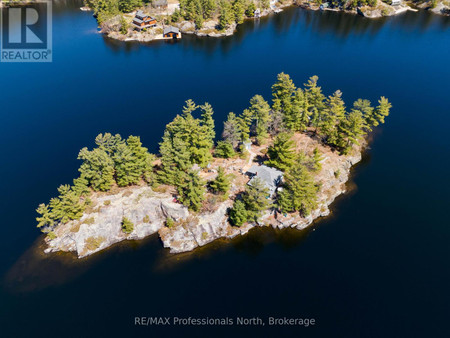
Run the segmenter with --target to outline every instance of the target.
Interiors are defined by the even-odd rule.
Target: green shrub
[[[134,229],[134,223],[133,225],[132,221],[125,217],[123,217],[122,224],[122,231],[127,234],[130,234]]]
[[[168,228],[172,228],[173,227],[175,223],[174,220],[170,217],[169,216],[166,220],[166,225]]]

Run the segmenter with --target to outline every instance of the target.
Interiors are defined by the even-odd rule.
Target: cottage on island
[[[163,37],[166,38],[171,38],[175,39],[180,38],[180,32],[178,28],[170,26],[166,26],[163,31]]]
[[[264,165],[254,165],[246,172],[251,178],[247,184],[251,186],[253,185],[254,181],[258,178],[265,184],[269,191],[269,195],[271,198],[282,181],[283,176],[283,172],[271,167]]]
[[[156,19],[146,14],[141,10],[138,10],[132,23],[135,27],[136,29],[140,31],[147,28],[155,27],[157,23]]]

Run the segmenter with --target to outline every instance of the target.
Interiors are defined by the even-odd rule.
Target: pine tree
[[[120,20],[120,33],[124,35],[126,35],[128,33],[129,25],[128,23],[123,16],[124,15],[121,15]]]
[[[128,13],[133,11],[135,9],[142,6],[143,5],[142,0],[119,0],[118,2],[119,10],[124,13]]]
[[[205,193],[204,182],[199,176],[197,171],[190,170],[185,176],[182,183],[178,187],[179,198],[180,202],[191,210],[197,211],[201,208]]]
[[[218,174],[214,180],[210,182],[210,186],[213,191],[213,192],[227,194],[230,188],[230,180],[228,176],[225,173],[224,169],[221,167],[219,167],[218,172]]]
[[[122,187],[130,185],[139,183],[142,176],[142,163],[138,163],[138,158],[134,155],[131,149],[124,142],[118,145],[113,157],[115,172],[116,181],[118,186]]]
[[[376,126],[380,124],[384,124],[385,120],[385,119],[389,114],[392,107],[392,104],[386,98],[382,96],[378,102],[379,104],[376,108],[374,114],[375,121],[378,123],[374,124],[372,126]]]
[[[222,0],[220,4],[219,29],[224,30],[228,28],[230,24],[234,21],[234,17],[231,4],[229,1],[223,0]]]
[[[235,20],[237,24],[242,24],[244,20],[244,16],[245,12],[244,4],[242,0],[235,0],[233,4],[233,12]]]
[[[368,131],[372,131],[372,126],[378,125],[378,121],[375,118],[374,113],[374,109],[371,105],[371,101],[364,99],[359,99],[353,103],[353,106],[352,111],[359,111],[365,120],[365,129]]]
[[[345,103],[342,99],[342,92],[338,89],[333,95],[328,97],[327,100],[326,107],[323,112],[323,117],[322,117],[320,126],[323,137],[326,142],[332,145],[338,145],[338,125],[345,119],[346,113]]]
[[[214,140],[216,136],[215,129],[215,125],[213,117],[214,112],[212,106],[208,103],[206,103],[200,107],[202,111],[202,123],[205,127],[206,125],[207,133],[208,137],[207,137],[210,142],[210,148],[212,148],[214,144]]]
[[[212,18],[217,6],[216,1],[214,0],[202,0],[203,15],[205,19],[209,19]]]
[[[258,144],[262,144],[268,136],[269,121],[270,115],[270,106],[266,100],[260,95],[255,95],[250,101],[250,106],[247,114],[254,120],[256,124],[255,129],[255,133],[258,143]]]
[[[364,130],[366,124],[364,119],[360,111],[352,111],[339,125],[339,135],[338,144],[341,148],[344,154],[347,154],[354,144],[358,145],[361,138],[366,134]]]
[[[312,76],[305,85],[305,94],[309,104],[310,104],[310,125],[316,129],[320,126],[322,113],[325,107],[324,100],[325,102],[325,97],[322,92],[321,87],[317,86],[318,80],[318,76]]]
[[[160,144],[160,149],[162,170],[158,172],[158,177],[161,182],[168,184],[172,184],[177,181],[180,177],[179,173],[185,171],[192,166],[190,159],[190,152],[189,154],[187,143],[180,138],[171,134],[170,130],[166,130],[163,137],[163,140]]]
[[[185,102],[185,103],[187,105],[183,106],[183,108],[182,113],[183,111],[183,117],[185,117],[188,115],[192,114],[198,107],[192,99],[190,99]]]
[[[55,223],[66,223],[72,220],[80,219],[82,216],[85,209],[85,205],[80,201],[80,197],[71,189],[70,185],[62,185],[58,188],[59,196],[56,198],[52,198],[49,205],[51,210],[50,214]]]
[[[274,144],[269,147],[267,153],[270,159],[267,161],[267,165],[275,167],[283,171],[287,170],[291,167],[295,160],[295,144],[291,137],[291,135],[285,132],[278,134],[274,141]]]
[[[317,207],[317,194],[319,190],[318,186],[314,182],[313,178],[306,168],[302,163],[296,162],[292,168],[286,173],[284,179],[285,181],[283,189],[279,194],[277,202],[278,206],[282,212],[290,212],[299,211],[304,216],[308,216],[312,210]]]
[[[217,146],[216,146],[214,155],[215,157],[226,158],[230,158],[236,155],[233,147],[232,144],[227,141],[218,141]]]
[[[138,169],[138,175],[144,179],[148,183],[152,183],[154,180],[153,167],[153,163],[155,159],[154,155],[149,153],[147,148],[142,146],[141,142],[140,137],[134,136],[129,136],[127,140],[127,144],[131,152]]]
[[[97,144],[98,148],[106,152],[107,154],[111,156],[115,151],[118,145],[125,142],[121,137],[119,134],[113,135],[109,133],[104,133],[106,134],[100,134],[96,137],[95,142]]]
[[[243,225],[247,220],[248,217],[247,212],[245,205],[242,201],[238,200],[237,199],[234,203],[232,208],[230,212],[230,220],[232,224],[239,227]]]
[[[234,113],[230,112],[228,115],[227,120],[224,124],[224,129],[222,134],[222,138],[226,141],[230,143],[235,147],[237,146],[240,139],[241,131],[240,133],[239,124],[236,116]]]
[[[88,182],[84,177],[80,177],[78,178],[73,180],[73,186],[72,188],[75,193],[79,196],[88,196],[90,193],[91,192],[88,186]]]
[[[253,220],[257,222],[260,216],[262,211],[267,209],[270,203],[268,198],[269,196],[269,191],[264,182],[259,178],[257,178],[252,181],[252,185],[247,185],[246,190],[242,197],[247,211],[248,220]]]
[[[323,158],[318,148],[316,147],[313,152],[312,165],[312,171],[318,172],[319,171],[322,169],[322,162]]]
[[[301,89],[297,89],[293,97],[290,111],[286,111],[284,115],[285,120],[285,124],[288,129],[292,131],[304,131],[309,124],[310,116],[310,105],[307,98],[305,94]]]
[[[295,85],[289,75],[284,73],[280,73],[277,77],[277,81],[272,87],[272,92],[273,100],[272,109],[278,111],[282,111],[283,113],[290,112],[292,108],[292,97],[294,94],[296,89]]]
[[[134,230],[134,226],[133,222],[126,217],[123,217],[121,224],[122,231],[127,234],[129,234]]]
[[[114,182],[114,165],[113,161],[106,151],[100,148],[96,148],[90,152],[87,148],[83,148],[78,155],[78,159],[83,160],[83,162],[79,169],[81,176],[88,181],[90,187],[96,191],[106,191],[110,189]]]
[[[238,129],[240,132],[240,136],[239,138],[241,142],[244,142],[250,139],[250,130],[253,120],[253,118],[252,111],[245,109],[242,115],[238,117],[237,118]]]
[[[46,204],[42,203],[43,204],[40,204],[36,210],[36,211],[40,216],[36,218],[36,219],[38,223],[37,227],[42,229],[45,232],[49,231],[54,225],[55,223],[50,210],[48,206]]]

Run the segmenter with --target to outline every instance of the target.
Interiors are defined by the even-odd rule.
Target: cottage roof
[[[269,190],[271,196],[274,193],[283,176],[283,172],[280,171],[274,168],[263,165],[259,166],[260,165],[253,165],[247,172],[254,175],[247,185],[252,185],[257,177],[262,180]]]
[[[142,10],[138,10],[136,13],[136,17],[140,17],[143,18],[147,16],[147,14],[146,16]]]
[[[179,29],[175,27],[171,26],[166,26],[164,29],[163,33],[164,35],[170,33],[174,33],[179,34]]]

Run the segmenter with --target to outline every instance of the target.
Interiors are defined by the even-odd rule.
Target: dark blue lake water
[[[286,336],[299,337],[449,337],[450,289],[449,167],[450,163],[450,19],[423,12],[407,13],[393,18],[374,20],[337,13],[320,13],[291,8],[276,16],[241,25],[234,36],[221,39],[185,37],[179,42],[142,45],[110,41],[96,33],[96,24],[90,13],[81,12],[79,0],[55,3],[53,37],[53,64],[0,64],[0,198],[1,214],[0,259],[0,337],[108,337],[119,336],[172,337]],[[299,86],[312,75],[318,75],[325,93],[341,89],[348,104],[360,97],[375,101],[383,94],[395,105],[386,125],[376,131],[372,145],[354,171],[354,190],[334,203],[333,214],[306,231],[257,230],[230,242],[219,242],[186,255],[169,255],[155,236],[137,243],[123,243],[93,257],[79,261],[69,254],[40,257],[41,243],[34,219],[37,205],[55,195],[57,186],[75,177],[79,163],[76,159],[80,147],[93,145],[93,138],[100,132],[140,135],[145,145],[155,152],[164,128],[188,98],[213,104],[218,126],[229,111],[241,112],[256,92],[270,99],[270,86],[279,72],[288,72]],[[315,327],[134,327],[134,316],[268,317],[277,316],[316,318]]]

